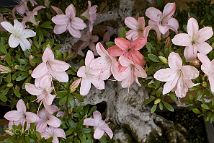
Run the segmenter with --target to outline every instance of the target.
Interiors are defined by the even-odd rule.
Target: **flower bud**
[[[10,73],[11,71],[12,70],[8,67],[1,65],[0,66],[0,73]]]
[[[162,63],[163,62],[164,64],[168,64],[168,60],[164,57],[162,56],[158,56],[158,57]]]
[[[70,86],[70,91],[71,93],[75,92],[79,85],[81,81],[81,78],[78,79],[74,81],[73,82]]]

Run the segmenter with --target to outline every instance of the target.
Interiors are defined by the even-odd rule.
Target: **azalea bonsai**
[[[3,29],[0,34],[0,81],[2,92],[0,95],[1,105],[8,105],[12,110],[5,113],[4,118],[9,121],[6,132],[10,135],[5,141],[12,142],[17,139],[23,142],[50,142],[54,143],[65,142],[84,142],[98,140],[105,142],[111,142],[114,137],[114,128],[110,123],[108,118],[102,121],[103,115],[95,106],[83,105],[84,101],[90,93],[96,90],[105,91],[108,85],[107,80],[113,83],[118,82],[122,88],[127,89],[127,95],[136,83],[139,89],[147,90],[149,97],[145,97],[144,105],[148,107],[152,114],[159,109],[173,111],[175,106],[182,103],[189,107],[193,112],[211,122],[214,122],[214,98],[213,94],[214,90],[213,67],[213,29],[209,25],[199,29],[201,25],[194,17],[189,17],[184,30],[175,15],[176,11],[176,3],[167,3],[162,11],[154,7],[147,8],[143,16],[128,16],[123,19],[121,27],[116,27],[119,29],[117,34],[110,34],[110,30],[102,35],[95,34],[96,27],[99,23],[97,14],[98,6],[89,1],[87,9],[82,10],[75,8],[75,4],[66,2],[62,7],[53,1],[31,0],[22,0],[11,11],[10,18],[6,17],[2,20],[1,25]],[[71,38],[71,47],[66,49],[64,46],[68,37]],[[147,137],[142,137],[140,141],[144,141]],[[78,48],[71,52],[72,47]],[[22,134],[16,134],[18,129]],[[13,109],[16,105],[16,110]]]

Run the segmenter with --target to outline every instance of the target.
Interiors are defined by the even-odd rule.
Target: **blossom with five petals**
[[[8,43],[11,48],[15,48],[19,45],[20,45],[23,51],[24,51],[31,48],[31,43],[26,39],[28,38],[36,36],[36,34],[33,30],[27,29],[25,29],[24,25],[17,20],[15,18],[14,22],[14,26],[10,24],[11,23],[4,21],[5,22],[1,22],[1,26],[10,33],[11,33],[10,37],[9,38]]]
[[[174,31],[174,32],[178,32],[177,31],[179,27],[179,24],[177,20],[171,16],[175,15],[174,14],[176,9],[176,7],[175,3],[169,3],[165,5],[163,12],[160,11],[160,10],[153,7],[149,7],[146,11],[145,14],[149,19],[150,17],[149,24],[152,27],[157,27],[153,29],[157,29],[159,30],[161,34],[166,34],[169,30],[170,29]],[[157,34],[158,36],[158,33]]]
[[[25,125],[25,123],[27,123],[27,127],[25,128],[29,129],[30,125],[30,123],[34,123],[38,121],[39,119],[39,118],[35,113],[29,112],[26,111],[26,107],[24,102],[21,98],[17,103],[16,106],[17,110],[13,110],[8,112],[4,115],[4,119],[5,118],[11,122],[15,123],[17,126],[17,124],[21,124],[23,128]]]
[[[48,126],[58,128],[60,126],[61,122],[62,121],[58,119],[58,118],[51,114],[47,111],[45,109],[41,109],[43,110],[40,110],[38,114],[39,118],[40,118],[36,124],[36,128],[38,132],[39,131],[40,133],[45,131],[45,130]]]
[[[104,134],[105,133],[111,138],[113,137],[113,133],[112,131],[106,123],[102,119],[101,113],[98,111],[94,111],[93,114],[93,118],[90,118],[84,119],[83,125],[89,126],[93,126],[95,130],[94,134],[94,138],[96,139],[100,139]]]
[[[145,64],[144,57],[138,50],[139,50],[145,46],[147,42],[147,38],[139,38],[133,41],[130,41],[126,39],[122,38],[115,38],[115,43],[116,45],[109,48],[108,49],[109,54],[114,57],[120,56],[122,55],[131,60],[136,64],[143,66]]]
[[[181,46],[185,46],[184,55],[187,61],[189,61],[193,60],[197,58],[197,54],[198,52],[206,55],[207,54],[212,50],[212,48],[206,41],[213,36],[213,32],[212,27],[205,27],[199,30],[199,26],[197,20],[193,18],[191,18],[188,20],[187,27],[187,33],[182,33],[175,35],[175,36],[172,40],[173,44]]]
[[[51,87],[51,82],[47,81],[49,80],[44,80],[44,81],[39,83],[35,83],[35,86],[34,84],[26,83],[25,86],[26,91],[32,95],[38,96],[37,97],[37,102],[40,102],[38,103],[42,102],[45,106],[48,105],[52,105],[53,101],[56,96],[57,95],[52,95],[51,93],[53,89],[53,87]]]
[[[91,67],[91,64],[94,59],[94,56],[92,51],[88,50],[87,54],[86,55],[85,62],[85,66],[80,67],[77,73],[77,76],[80,77],[81,77],[81,83],[80,90],[80,94],[83,95],[83,96],[88,94],[91,87],[91,83],[92,84],[98,89],[100,89],[100,90],[105,88],[105,85],[104,80],[103,80],[99,78],[100,74],[100,70],[96,70]]]
[[[59,139],[57,138],[64,138],[65,140],[66,136],[64,130],[60,128],[59,128],[50,127],[46,128],[44,132],[41,133],[41,136],[46,139],[52,138],[52,140],[53,138],[52,143],[59,143]]]
[[[91,6],[91,1],[88,1],[88,9],[81,15],[85,17],[89,20],[89,30],[91,33],[93,29],[93,25],[96,19],[97,5],[95,5]]]
[[[46,79],[49,79],[51,77],[52,77],[60,82],[68,82],[69,78],[68,79],[68,75],[65,71],[69,68],[70,65],[63,61],[58,60],[54,59],[54,54],[50,48],[48,48],[50,47],[46,48],[43,54],[42,59],[43,62],[38,65],[33,71],[31,75],[34,78],[42,80],[44,76],[45,77],[48,76],[50,77]]]
[[[126,17],[125,19],[125,23],[127,27],[131,29],[132,30],[129,30],[126,34],[126,38],[130,40],[135,40],[139,38],[147,37],[151,28],[150,26],[145,26],[145,21],[144,17],[140,17],[136,20],[135,18],[131,17]]]
[[[35,17],[38,13],[38,11],[46,7],[43,6],[38,6],[34,8],[33,11],[28,11],[26,12],[26,16],[23,17],[22,22],[24,25],[26,22],[30,22],[34,25],[38,25],[39,23],[39,21],[36,21]]]
[[[154,75],[154,78],[160,81],[165,82],[163,89],[163,94],[166,94],[170,92],[171,91],[175,91],[176,96],[180,98],[181,98],[185,97],[187,92],[188,92],[188,88],[190,88],[194,86],[194,84],[192,81],[192,79],[194,79],[198,77],[199,76],[199,72],[195,67],[187,65],[182,65],[182,60],[178,53],[171,52],[168,58],[168,60],[169,68],[163,69],[158,70]]]
[[[81,36],[80,30],[84,30],[82,29],[86,28],[86,25],[83,20],[78,17],[76,17],[76,10],[72,3],[66,8],[65,13],[66,14],[61,14],[57,15],[52,18],[52,21],[56,24],[54,28],[54,33],[57,34],[61,34],[68,30],[71,35],[76,38],[80,38]]]
[[[201,70],[205,73],[208,78],[210,85],[211,90],[214,94],[214,69],[213,71],[214,67],[214,60],[210,61],[208,57],[206,55],[199,53],[198,52],[198,57],[202,64],[201,66]]]
[[[119,59],[118,63],[113,65],[112,69],[112,73],[114,77],[117,81],[122,81],[121,84],[122,87],[125,88],[129,88],[135,81],[139,86],[141,85],[138,80],[139,77],[144,78],[148,77],[145,71],[142,67],[143,66],[137,65],[139,64],[134,64],[133,61],[132,61],[128,59],[124,56],[120,56]]]

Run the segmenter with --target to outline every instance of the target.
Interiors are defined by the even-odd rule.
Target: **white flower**
[[[26,39],[28,38],[36,36],[36,34],[33,30],[27,29],[25,29],[25,27],[22,23],[17,20],[14,20],[14,26],[10,24],[11,23],[4,21],[5,22],[1,22],[1,26],[10,33],[11,33],[10,37],[9,38],[8,43],[11,48],[15,48],[19,45],[20,45],[23,51],[24,51],[31,48],[31,43]]]

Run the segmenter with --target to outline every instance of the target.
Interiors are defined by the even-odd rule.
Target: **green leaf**
[[[53,29],[52,24],[50,21],[47,21],[43,23],[40,25],[40,27],[48,29]]]
[[[203,103],[202,105],[201,103],[201,107],[206,110],[210,110],[209,109],[208,105],[207,105]]]
[[[201,113],[199,109],[195,108],[193,108],[192,111],[197,114],[200,114]]]
[[[126,36],[126,32],[127,32],[125,28],[126,27],[120,27],[118,30],[118,37],[120,37],[125,38]]]
[[[152,53],[153,48],[154,49],[152,44],[148,42],[146,45],[146,47],[149,53]]]
[[[156,97],[152,96],[150,98],[145,100],[144,103],[145,104],[147,105],[148,104],[155,100],[155,98]]]
[[[156,103],[155,105],[153,105],[151,109],[151,113],[154,113],[156,111],[157,105]]]
[[[156,55],[152,54],[148,54],[148,58],[152,61],[155,62],[159,62],[160,61],[158,57]]]
[[[111,47],[111,46],[115,45],[115,43],[111,41],[109,41],[105,43],[107,46],[107,47]]]
[[[159,109],[162,110],[163,110],[163,103],[161,101],[159,104]]]
[[[174,110],[173,106],[168,103],[164,101],[163,102],[163,103],[166,109],[172,112],[174,112]]]

